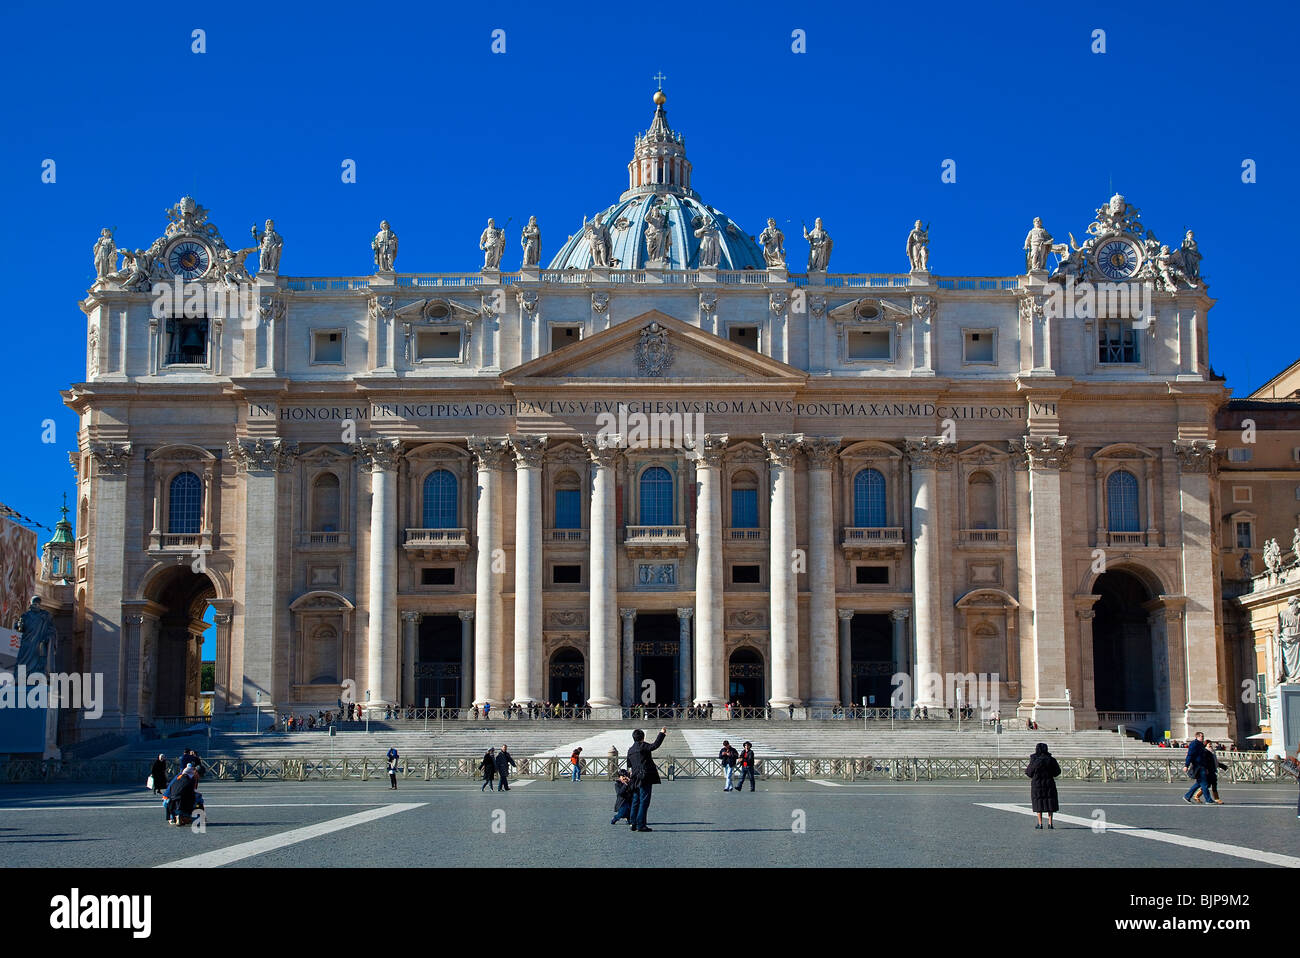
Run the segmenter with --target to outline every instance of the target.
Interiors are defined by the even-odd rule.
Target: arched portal
[[[893,688],[891,678],[895,671],[894,662],[892,624],[888,614],[858,613],[853,616],[850,626],[851,681],[852,705],[861,706],[865,702],[867,707],[881,708],[890,706]]]
[[[731,655],[728,662],[729,684],[728,701],[737,702],[744,707],[758,708],[765,706],[765,678],[762,657],[754,648],[742,647],[735,650]]]
[[[201,670],[203,635],[209,626],[203,619],[208,600],[217,596],[212,581],[205,575],[194,572],[186,565],[163,570],[149,585],[144,594],[155,614],[144,615],[141,625],[141,655],[140,716],[146,722],[156,717],[196,716],[201,713]]]
[[[1167,654],[1162,644],[1163,634],[1150,624],[1150,604],[1154,596],[1146,584],[1131,572],[1113,568],[1098,577],[1092,591],[1099,597],[1094,605],[1093,636],[1093,661],[1095,704],[1099,712],[1148,713],[1146,718],[1167,717],[1169,710],[1169,684]]]
[[[551,657],[549,668],[548,702],[572,706],[585,704],[585,666],[582,654],[578,649],[567,646],[556,650]]]
[[[415,704],[423,708],[426,698],[430,708],[440,707],[444,698],[447,708],[459,708],[468,703],[461,703],[462,670],[469,665],[461,661],[461,621],[457,615],[435,615],[426,613],[419,625],[417,661],[415,667]]]

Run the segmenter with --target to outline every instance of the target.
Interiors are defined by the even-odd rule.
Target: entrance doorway
[[[852,617],[850,627],[851,657],[851,681],[852,705],[861,706],[865,698],[868,708],[889,708],[893,686],[890,680],[894,672],[893,653],[892,624],[888,614],[859,613]]]
[[[744,647],[735,650],[730,656],[728,665],[729,683],[728,700],[748,708],[762,708],[765,704],[765,681],[763,661],[758,651],[752,648]]]
[[[677,700],[679,685],[679,631],[678,616],[670,613],[638,613],[635,625],[634,656],[634,698],[630,705],[641,704],[667,706]]]
[[[1169,715],[1169,694],[1167,654],[1159,632],[1151,628],[1148,606],[1153,597],[1151,590],[1136,576],[1124,570],[1110,570],[1099,576],[1092,591],[1100,597],[1094,606],[1093,637],[1093,654],[1095,705],[1098,711],[1153,713],[1152,718],[1162,721]]]
[[[578,649],[571,647],[563,647],[555,651],[551,657],[549,671],[548,702],[559,703],[570,706],[581,706],[585,704],[585,666],[582,654]]]
[[[415,705],[422,708],[427,697],[430,708],[440,707],[441,701],[445,697],[447,708],[462,708],[460,693],[464,665],[461,661],[461,622],[457,615],[425,615],[419,624],[417,661],[415,667]]]
[[[148,598],[164,608],[158,619],[156,636],[150,637],[147,630],[141,651],[144,672],[140,695],[141,718],[195,716],[201,713],[202,636],[208,625],[203,619],[208,600],[216,595],[211,580],[205,575],[195,573],[186,566],[165,571],[148,590]]]

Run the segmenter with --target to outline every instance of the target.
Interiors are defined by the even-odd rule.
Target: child
[[[619,771],[615,782],[616,802],[615,815],[610,824],[617,824],[622,819],[630,822],[632,790],[628,769],[624,768]]]

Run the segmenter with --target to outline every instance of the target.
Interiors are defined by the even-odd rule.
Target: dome
[[[690,185],[691,165],[685,155],[684,137],[669,128],[661,92],[655,99],[657,106],[650,130],[635,139],[634,157],[628,165],[629,186],[616,203],[597,214],[610,235],[610,267],[616,269],[642,269],[650,265],[645,234],[648,216],[656,209],[663,218],[667,240],[663,258],[654,267],[679,270],[699,268],[700,239],[694,232],[709,218],[718,230],[719,246],[718,269],[766,269],[763,253],[755,241],[741,226],[713,207],[705,205]],[[550,270],[592,268],[592,253],[585,235],[585,225],[570,237],[548,266]]]

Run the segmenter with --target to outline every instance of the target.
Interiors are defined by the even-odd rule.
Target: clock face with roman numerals
[[[205,245],[194,240],[187,239],[178,242],[169,248],[166,254],[166,263],[172,273],[187,281],[196,279],[206,273],[212,261],[211,253]]]
[[[1096,260],[1099,271],[1110,280],[1122,280],[1130,278],[1136,274],[1141,262],[1141,251],[1135,243],[1123,238],[1113,238],[1103,242],[1098,249]]]

